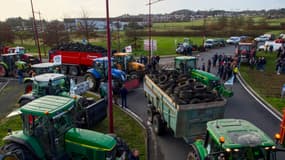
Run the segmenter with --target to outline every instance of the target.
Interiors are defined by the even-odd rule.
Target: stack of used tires
[[[66,51],[70,51],[87,52],[93,52],[102,53],[106,53],[106,49],[102,47],[89,44],[85,44],[87,45],[80,43],[71,43],[73,42],[69,43],[60,44],[50,50],[57,50]]]
[[[180,105],[191,104],[195,104],[199,103],[217,101],[222,100],[222,99],[218,93],[212,89],[190,77],[189,76],[189,75],[182,74],[177,71],[171,70],[165,70],[156,74],[152,74],[148,76],[168,95],[177,103]]]

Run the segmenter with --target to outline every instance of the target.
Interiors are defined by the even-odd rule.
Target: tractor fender
[[[6,63],[2,62],[0,62],[0,64],[1,64],[5,67],[6,71],[8,69],[8,65]]]
[[[33,82],[33,79],[31,77],[28,77],[24,78],[24,83]]]
[[[30,93],[22,95],[19,99],[18,102],[19,104],[22,100],[26,99],[31,100],[31,101],[35,99],[35,97]]]
[[[30,136],[25,136],[21,130],[20,132],[18,132],[14,135],[7,136],[3,138],[4,143],[8,143],[12,142],[18,144],[19,144],[29,150],[29,154],[30,152],[32,155],[38,159],[45,159],[45,155],[43,150],[42,149],[40,145],[37,141],[37,140]]]
[[[101,79],[102,78],[100,74],[96,69],[92,68],[90,69],[88,69],[87,72],[88,73],[92,74],[96,79]]]
[[[126,76],[125,72],[122,71],[117,69],[112,69],[112,76],[119,79],[123,81],[126,81]]]
[[[191,146],[196,149],[196,151],[199,155],[201,159],[205,159],[207,157],[208,153],[208,152],[205,146],[204,145],[204,141],[200,139],[197,139]]]

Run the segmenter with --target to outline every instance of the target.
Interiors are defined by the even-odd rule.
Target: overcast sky
[[[165,0],[158,3],[152,5],[152,9],[153,13],[169,13],[173,11],[181,9],[200,10],[210,10],[217,9],[232,10],[239,11],[237,10],[254,9],[270,9],[285,8],[285,0]],[[81,17],[82,9],[86,11],[90,17],[105,17],[105,0],[33,0],[34,4],[35,11],[39,11],[39,10],[43,13],[43,17],[48,20],[57,19],[69,18],[76,17]],[[0,15],[0,20],[4,20],[9,17],[20,17],[27,18],[32,16],[30,5],[30,0],[0,0],[1,4]],[[110,0],[110,16],[116,16],[128,13],[129,14],[138,14],[142,13],[144,14],[148,13],[148,8],[146,4],[149,0]]]

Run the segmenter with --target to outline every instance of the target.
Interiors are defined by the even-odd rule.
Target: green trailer
[[[148,121],[152,122],[153,127],[156,134],[159,135],[163,133],[165,127],[169,128],[174,134],[174,137],[183,138],[188,143],[199,137],[205,136],[206,130],[206,123],[211,120],[220,119],[224,117],[224,113],[226,101],[223,97],[216,101],[198,103],[196,104],[187,104],[183,105],[176,103],[174,99],[163,90],[146,74],[144,82],[144,88],[145,94],[147,98],[148,103],[147,110],[148,117]]]

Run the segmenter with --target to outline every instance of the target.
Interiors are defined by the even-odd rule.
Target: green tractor
[[[96,101],[90,97],[79,96],[86,92],[89,88],[88,82],[82,82],[75,85],[69,78],[62,74],[52,73],[46,73],[33,77],[33,82],[32,91],[21,96],[18,101],[19,106],[23,106],[28,103],[34,100],[47,95],[52,95],[64,97],[70,97],[75,98],[75,106],[78,110],[78,112],[74,112],[74,117],[76,117],[76,126],[84,128],[91,128],[93,127],[107,117],[107,107],[105,99],[100,99]]]
[[[197,64],[196,60],[197,61],[196,57],[188,56],[178,56],[180,57],[175,57],[175,69],[185,74],[187,74],[191,73],[191,77],[194,78],[208,87],[212,88],[210,89],[215,89],[219,94],[225,97],[231,97],[233,96],[233,92],[230,90],[226,89],[224,85],[220,83],[220,78],[216,76],[213,74],[200,70],[196,69]]]
[[[25,70],[27,68],[26,63],[27,62],[21,61],[19,60],[18,55],[17,53],[11,53],[7,54],[2,54],[0,57],[0,77],[11,76],[17,77],[17,65],[18,67],[18,68],[22,68],[22,70]]]
[[[244,120],[238,119],[223,119],[219,120],[209,121],[207,124],[207,132],[205,140],[196,140],[191,146],[190,151],[188,155],[187,160],[236,160],[240,159],[243,160],[276,160],[276,148],[275,144],[271,138],[267,136],[264,132],[249,122]]]
[[[115,160],[116,156],[120,156],[123,151],[128,151],[126,144],[119,139],[112,136],[89,130],[78,128],[74,128],[74,121],[73,112],[77,112],[77,108],[75,106],[76,101],[72,98],[68,97],[52,96],[44,96],[33,101],[25,105],[20,109],[22,113],[21,117],[22,119],[22,125],[23,129],[19,131],[9,131],[8,136],[4,137],[4,146],[1,147],[1,152],[13,157],[12,159],[22,160],[47,159],[70,159],[79,160],[83,159],[94,160]]]

